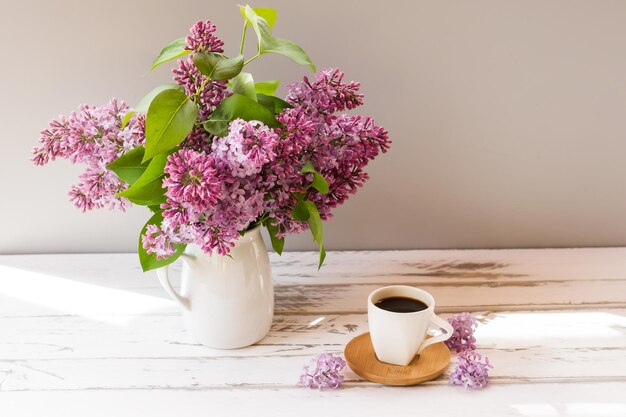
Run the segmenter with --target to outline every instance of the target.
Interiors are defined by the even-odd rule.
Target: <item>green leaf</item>
[[[239,94],[234,94],[222,102],[213,112],[207,121],[203,123],[206,130],[215,135],[222,137],[228,135],[228,125],[233,119],[240,118],[248,121],[253,120],[258,120],[270,127],[278,127],[279,124],[274,117],[274,114],[262,105],[247,97]]]
[[[137,113],[145,113],[147,112],[152,101],[160,92],[170,89],[176,89],[184,93],[184,88],[178,84],[170,83],[171,84],[166,84],[156,87],[145,96],[141,99],[137,106],[128,112],[126,114],[122,120],[121,130],[122,130],[126,127],[133,115]]]
[[[144,161],[173,148],[185,139],[192,130],[197,117],[198,109],[197,105],[193,102],[181,91],[174,89],[168,89],[158,94],[151,103],[148,110],[146,120],[146,137]]]
[[[179,91],[184,92],[183,87],[177,84],[170,83],[168,84],[160,85],[155,88],[142,98],[138,104],[133,110],[136,112],[147,113],[150,105],[156,96],[162,92],[166,90],[174,89]]]
[[[242,54],[234,58],[227,58],[221,55],[213,53],[207,53],[201,52],[199,53],[195,53],[193,58],[194,64],[200,72],[209,78],[216,80],[226,80],[234,77],[240,73],[244,64],[244,58]]]
[[[191,51],[185,49],[186,43],[186,38],[181,38],[172,42],[163,49],[154,61],[152,65],[151,70],[155,69],[155,68],[164,63],[185,55],[191,52]]]
[[[149,164],[148,162],[142,162],[145,150],[142,145],[137,147],[122,155],[107,165],[106,168],[112,171],[122,180],[131,185],[135,183],[139,179],[146,169]]]
[[[304,201],[300,199],[299,198],[291,213],[292,218],[297,221],[306,221],[309,219],[310,215],[309,211]]]
[[[141,231],[139,236],[138,251],[141,266],[144,272],[162,267],[173,262],[181,256],[186,246],[181,244],[173,244],[176,252],[165,259],[158,260],[155,253],[151,253],[149,255],[143,247],[142,241],[142,237],[145,233],[148,226],[152,224],[159,225],[162,223],[163,219],[162,211],[158,211],[151,217]]]
[[[275,37],[263,43],[261,49],[261,54],[276,53],[285,56],[298,64],[308,66],[314,73],[317,69],[304,50],[299,45],[289,40]]]
[[[277,38],[272,35],[272,29],[267,20],[262,16],[256,13],[254,9],[247,5],[244,11],[244,16],[246,20],[253,28],[258,38],[258,50],[260,54],[275,53],[283,55],[295,62],[299,64],[309,66],[315,73],[315,67],[308,56],[302,48],[293,42],[286,39]]]
[[[164,176],[163,171],[169,155],[165,153],[154,156],[143,173],[128,189],[118,194],[118,196],[124,197],[136,204],[149,206],[159,204],[165,202],[164,194],[166,190],[162,187],[162,180]]]
[[[313,236],[315,241],[318,243],[319,247],[320,258],[319,260],[318,269],[320,269],[326,256],[325,249],[323,243],[323,236],[322,223],[320,215],[317,207],[314,202],[310,201],[303,201],[303,205],[304,204],[309,214],[308,223]]]
[[[277,18],[277,13],[275,9],[271,8],[253,8],[253,11],[259,16],[265,19],[268,23],[271,29],[274,27],[275,22]],[[240,6],[240,11],[244,19],[246,19],[245,10],[245,6]]]
[[[131,111],[133,110],[129,111],[128,111],[123,118],[122,121],[120,129],[123,130],[127,125],[132,117],[135,113],[135,111]]]
[[[325,248],[323,244],[322,244],[320,245],[319,246],[319,257],[318,270],[320,269],[326,257],[326,253]]]
[[[265,225],[268,231],[274,251],[280,255],[281,255],[284,248],[285,238],[277,238],[278,228],[275,224],[271,223],[272,219],[268,219],[265,223]]]
[[[255,89],[255,84],[253,78],[251,74],[246,72],[242,72],[232,79],[232,89],[233,93],[243,95],[257,102],[257,95]]]
[[[257,94],[257,101],[264,106],[269,110],[275,114],[279,114],[279,113],[286,108],[291,108],[291,105],[285,101],[279,98],[274,96],[270,96],[262,94]]]
[[[316,242],[321,245],[323,241],[322,223],[319,212],[314,202],[308,200],[303,202],[309,214],[308,220],[310,229]]]
[[[312,173],[314,177],[313,178],[312,186],[322,194],[328,194],[329,190],[329,185],[326,179],[320,174],[316,171],[311,162],[312,161],[307,161],[300,172],[305,173]]]
[[[280,80],[270,80],[272,81],[255,82],[255,89],[256,93],[263,94],[269,96],[274,96],[275,93],[280,84]]]

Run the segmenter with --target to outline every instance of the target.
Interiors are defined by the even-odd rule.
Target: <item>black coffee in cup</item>
[[[426,304],[419,300],[412,298],[395,296],[397,297],[390,297],[384,298],[375,303],[375,306],[384,310],[397,313],[411,313],[421,311],[427,309],[428,307]]]

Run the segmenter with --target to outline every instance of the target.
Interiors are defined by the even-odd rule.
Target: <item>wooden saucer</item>
[[[347,363],[356,374],[369,381],[396,386],[408,386],[431,380],[441,375],[450,363],[450,352],[446,345],[442,342],[434,344],[428,347],[407,366],[401,366],[385,363],[378,360],[374,351],[369,332],[353,338],[346,346],[344,354]]]

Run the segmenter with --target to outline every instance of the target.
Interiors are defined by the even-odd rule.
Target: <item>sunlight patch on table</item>
[[[590,339],[595,339],[599,342],[613,342],[608,344],[626,345],[626,317],[620,314],[605,312],[583,311],[570,311],[566,312],[535,312],[521,313],[517,312],[505,313],[496,313],[485,318],[483,322],[479,324],[475,334],[477,340],[486,345],[491,343],[501,345],[506,342],[521,341],[526,345],[531,344],[541,345],[549,339],[557,339],[570,341],[573,348],[578,340],[582,343],[588,343]]]
[[[163,310],[171,310],[174,304],[171,300],[90,284],[46,274],[4,266],[0,266],[0,294],[29,303],[46,307],[64,313],[83,316],[99,321],[116,325],[125,325],[133,319],[133,315],[143,314]]]

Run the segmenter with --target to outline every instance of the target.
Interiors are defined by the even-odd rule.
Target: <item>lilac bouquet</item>
[[[251,74],[242,70],[252,62],[268,53],[280,54],[315,71],[315,67],[305,52],[293,42],[272,35],[277,13],[272,9],[240,6],[244,27],[239,53],[233,57],[224,56],[223,43],[215,34],[216,28],[210,21],[200,21],[191,28],[189,36],[176,40],[164,48],[152,65],[153,69],[168,61],[177,60],[172,83],[155,88],[133,108],[115,98],[102,107],[84,106],[68,117],[61,116],[42,132],[39,146],[33,150],[33,162],[40,166],[58,157],[88,166],[69,193],[71,201],[83,211],[100,208],[125,210],[132,203],[148,207],[152,214],[140,235],[138,252],[143,270],[149,270],[169,264],[179,257],[187,244],[198,244],[206,253],[228,254],[235,241],[248,230],[260,226],[267,227],[275,251],[281,253],[286,235],[309,229],[320,248],[320,267],[325,257],[321,222],[332,217],[332,209],[341,204],[369,179],[364,169],[370,160],[389,148],[388,132],[368,117],[340,113],[363,104],[358,82],[344,82],[342,72],[337,69],[324,69],[291,85],[284,100],[275,96],[279,80],[255,82]],[[246,33],[249,26],[257,35],[257,54],[247,59],[243,55]]]

